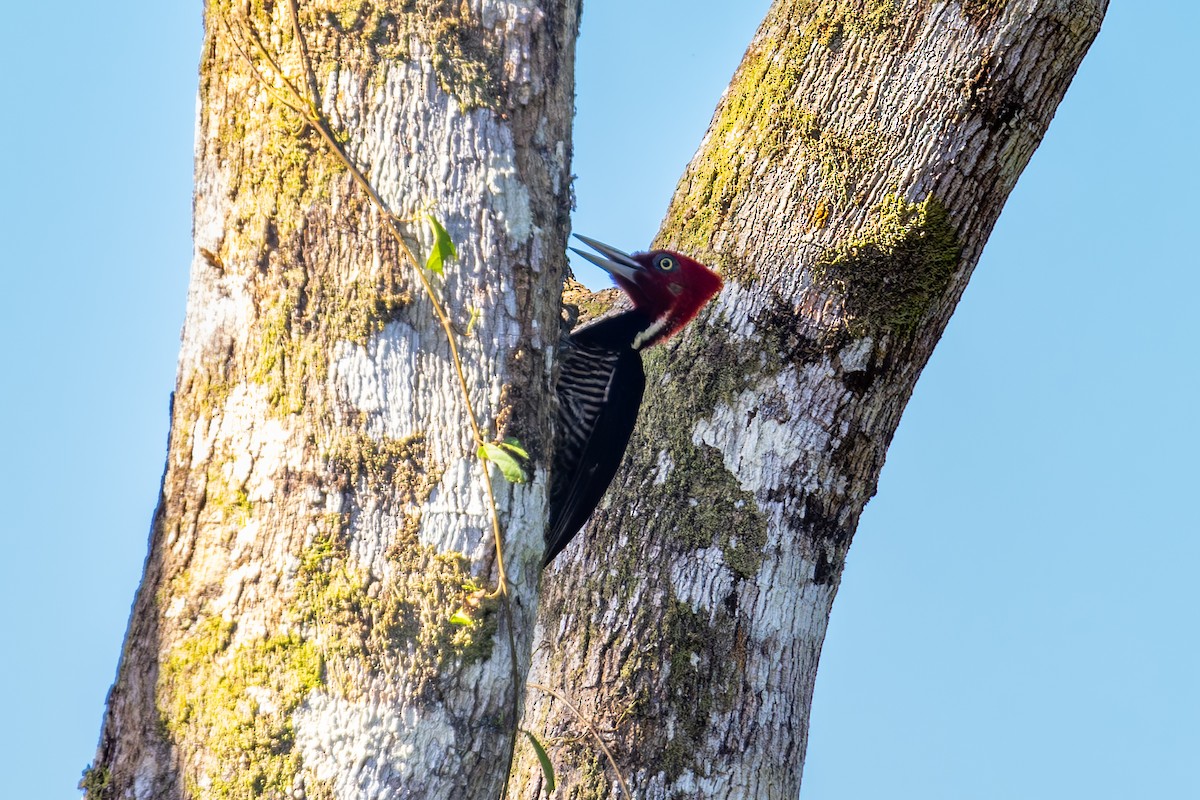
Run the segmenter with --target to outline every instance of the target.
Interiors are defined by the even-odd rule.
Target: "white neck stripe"
[[[638,334],[633,341],[632,346],[634,350],[639,350],[649,341],[655,338],[668,324],[669,317],[665,315],[653,323],[650,327]]]

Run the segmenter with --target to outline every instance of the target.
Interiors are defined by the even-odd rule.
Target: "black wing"
[[[560,375],[557,391],[559,406],[557,421],[557,440],[550,493],[549,523],[545,536],[546,548],[543,567],[566,546],[588,519],[608,488],[622,459],[636,421],[645,385],[640,353],[628,347],[610,348],[582,337],[571,340],[561,351]]]

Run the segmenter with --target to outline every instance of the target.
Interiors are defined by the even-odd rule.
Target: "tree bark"
[[[568,221],[574,50],[578,11],[576,1],[306,0],[300,4],[298,40],[288,3],[210,0],[206,9],[196,143],[195,249],[165,472],[145,567],[94,765],[84,780],[90,796],[107,798],[252,797],[496,797],[506,776],[529,649],[542,545],[554,351],[559,333],[559,294]],[[493,594],[498,576],[485,481],[446,337],[397,244],[383,230],[380,214],[316,131],[284,103],[285,81],[312,92],[353,161],[367,173],[392,213],[414,220],[405,230],[429,246],[424,210],[431,208],[458,245],[458,257],[434,285],[459,333],[466,382],[485,437],[516,435],[534,455],[531,482],[517,486],[493,479],[505,540],[513,626]]]
[[[1041,138],[1102,20],[1107,0],[841,0],[779,0],[761,25],[676,191],[657,241],[719,267],[727,287],[705,314],[679,337],[649,354],[646,401],[623,468],[593,521],[544,578],[531,680],[562,692],[598,725],[638,798],[796,798],[800,786],[814,677],[829,615],[857,519],[873,492],[900,414],[968,279],[1002,206]],[[560,798],[613,797],[616,776],[564,704],[534,689],[527,696],[523,726],[541,732],[559,769]],[[510,797],[536,797],[543,779],[531,755],[516,763]]]

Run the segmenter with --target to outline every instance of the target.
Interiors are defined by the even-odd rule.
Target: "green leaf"
[[[507,437],[498,445],[507,450],[525,461],[529,460],[529,454],[515,437]]]
[[[554,792],[556,786],[555,777],[553,766],[545,749],[531,731],[524,730],[537,756],[547,783],[546,792],[549,794]]]
[[[469,627],[474,625],[474,620],[460,609],[452,615],[450,619],[451,624],[461,626]]]
[[[456,248],[444,226],[431,214],[426,216],[434,235],[434,243],[426,263],[426,268],[439,275],[444,274],[444,263],[457,257]]]
[[[480,458],[493,462],[499,467],[502,473],[507,480],[514,483],[523,483],[527,479],[523,469],[514,457],[501,444],[486,443],[480,446],[478,453]]]

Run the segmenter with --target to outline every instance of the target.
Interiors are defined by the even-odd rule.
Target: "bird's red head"
[[[723,286],[721,278],[702,264],[688,257],[672,251],[658,250],[631,255],[589,238],[576,234],[578,238],[599,252],[603,257],[572,248],[578,254],[610,273],[618,285],[630,297],[635,307],[651,320],[651,324],[634,342],[634,348],[642,349],[664,341],[685,326]]]

